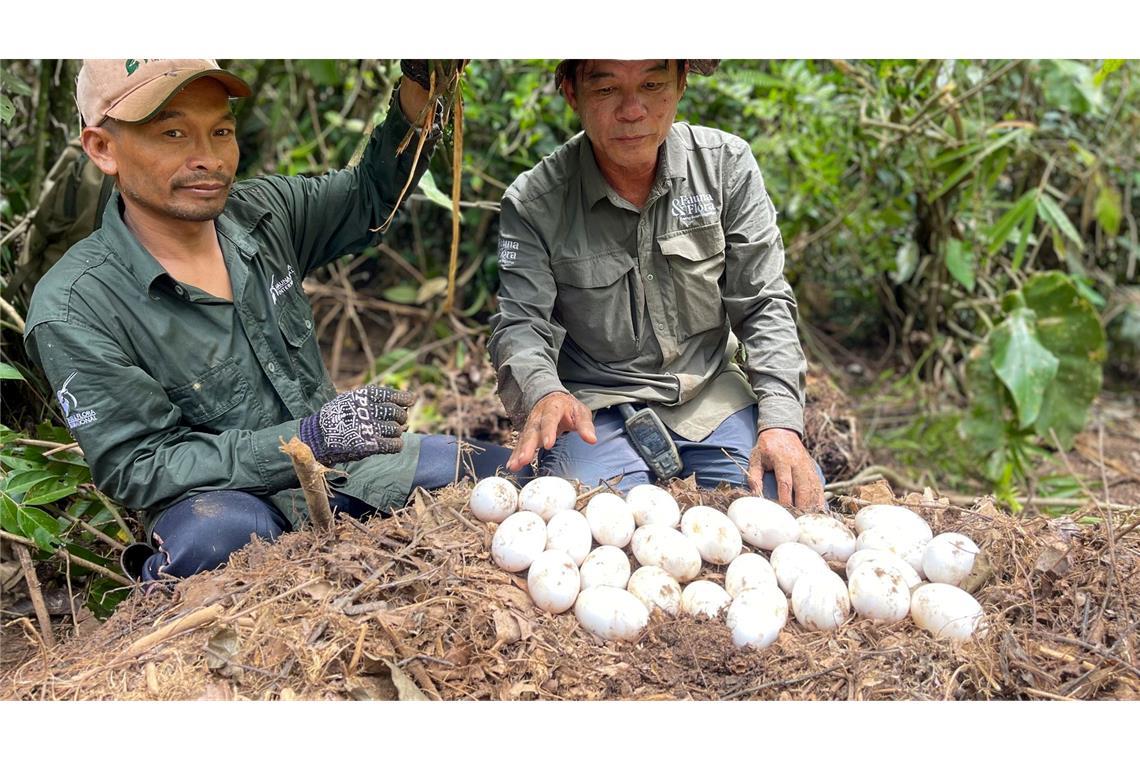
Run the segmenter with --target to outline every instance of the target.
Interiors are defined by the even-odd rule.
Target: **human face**
[[[663,143],[675,118],[677,105],[685,87],[684,76],[678,77],[675,60],[622,61],[618,60],[586,60],[579,67],[573,82],[563,81],[564,94],[579,116],[584,130],[591,142],[599,166],[607,176],[622,179],[640,178],[655,172],[658,149]]]
[[[202,78],[187,85],[150,121],[135,124],[121,123],[99,128],[105,141],[101,155],[92,157],[104,172],[115,176],[130,213],[142,214],[155,220],[201,222],[215,219],[223,210],[238,164],[239,152],[234,131],[235,120],[229,108],[227,92],[221,84],[209,78]]]

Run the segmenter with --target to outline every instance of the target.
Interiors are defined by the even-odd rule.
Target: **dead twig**
[[[42,594],[41,587],[30,554],[25,546],[17,544],[14,548],[24,572],[25,580],[29,595],[40,627],[42,638],[48,648],[54,648],[56,643],[49,616]]]
[[[282,438],[280,450],[290,457],[299,480],[313,525],[319,531],[330,532],[333,525],[332,513],[329,503],[329,488],[324,474],[330,470],[317,461],[310,448],[295,435],[287,444]]]

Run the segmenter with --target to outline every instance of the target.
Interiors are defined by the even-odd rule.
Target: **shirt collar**
[[[162,266],[138,240],[123,220],[123,211],[121,195],[116,188],[112,194],[102,224],[103,234],[140,285],[149,292],[155,282],[163,278],[170,279],[168,274]],[[231,242],[244,259],[249,259],[258,252],[257,245],[250,233],[264,219],[270,216],[270,212],[230,196],[223,212],[215,221],[220,237],[220,243],[224,246]]]
[[[675,123],[669,131],[665,141],[658,151],[658,164],[655,185],[671,179],[686,179],[687,157],[683,142],[678,133]],[[607,197],[610,190],[609,186],[599,168],[589,139],[584,132],[579,134],[580,140],[579,151],[582,181],[588,207],[592,207],[600,200]]]

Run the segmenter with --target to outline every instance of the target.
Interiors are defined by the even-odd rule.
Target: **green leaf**
[[[1035,216],[1034,204],[1037,191],[1033,189],[1023,194],[1018,200],[998,221],[988,232],[989,244],[988,253],[991,257],[1006,243],[1013,230],[1020,224],[1024,224],[1024,219],[1028,216]]]
[[[10,123],[15,113],[15,108],[12,102],[7,96],[0,94],[0,122],[6,125]]]
[[[11,92],[17,95],[31,96],[34,89],[10,71],[4,70],[0,72],[0,83],[5,91]]]
[[[927,199],[932,202],[943,195],[954,187],[965,177],[972,173],[988,156],[1012,142],[1023,134],[1023,129],[1014,129],[988,144],[986,148],[970,161],[964,164],[951,174],[935,192]]]
[[[1115,236],[1119,233],[1122,216],[1122,205],[1120,193],[1113,186],[1106,185],[1100,188],[1095,203],[1095,215],[1100,226],[1111,236]]]
[[[410,305],[415,304],[419,291],[417,286],[407,283],[401,283],[401,284],[384,290],[382,294],[386,300],[396,303]]]
[[[437,277],[426,280],[419,288],[416,297],[416,304],[422,304],[446,292],[448,281],[446,277]]]
[[[950,238],[946,244],[945,260],[947,268],[951,274],[968,292],[972,293],[976,287],[975,270],[976,265],[973,252],[966,247],[961,240]]]
[[[994,328],[989,337],[993,349],[992,366],[996,374],[1011,393],[1017,410],[1020,427],[1028,427],[1034,423],[1040,413],[1045,392],[1057,373],[1059,360],[1038,341],[1035,323],[1036,316],[1032,309],[1020,308],[1011,312],[1001,324]]]
[[[446,209],[450,212],[452,209],[452,203],[451,198],[440,190],[434,180],[432,173],[428,170],[421,178],[418,187],[431,202]]]
[[[1078,250],[1083,250],[1083,240],[1064,212],[1056,202],[1045,193],[1041,193],[1037,201],[1037,212],[1048,223],[1076,244]]]
[[[1025,216],[1022,222],[1019,232],[1019,239],[1013,255],[1011,264],[1014,271],[1019,271],[1032,234],[1033,226],[1036,220],[1036,209],[1035,205],[1031,205],[1029,211]]]
[[[78,479],[72,476],[61,477],[54,478],[50,481],[41,482],[26,492],[23,499],[23,505],[40,505],[49,504],[77,493],[78,487]]]
[[[40,483],[56,480],[57,474],[41,469],[34,469],[15,473],[0,485],[0,489],[7,493],[21,496]]]
[[[1107,357],[1106,337],[1096,310],[1079,292],[1072,279],[1061,272],[1053,271],[1033,276],[1023,288],[1026,301],[1038,316],[1037,333],[1043,346],[1060,360],[1054,382],[1047,389],[1035,428],[1045,441],[1052,445],[1051,429],[1055,431],[1062,446],[1069,449],[1073,439],[1084,427],[1089,408],[1101,389],[1104,363]]]
[[[11,533],[21,533],[18,522],[18,507],[15,501],[5,493],[0,493],[0,528]]]
[[[24,379],[23,375],[13,366],[6,363],[0,362],[0,380],[9,380],[13,379],[22,380]]]
[[[1097,87],[1101,87],[1108,76],[1120,69],[1124,63],[1124,59],[1106,59],[1093,77],[1093,84]]]
[[[46,551],[52,551],[54,544],[58,542],[60,530],[58,521],[37,508],[21,506],[17,510],[17,520],[21,533],[32,540],[42,549]]]

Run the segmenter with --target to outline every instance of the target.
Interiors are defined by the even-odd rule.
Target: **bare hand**
[[[507,464],[509,470],[516,472],[532,462],[538,452],[538,448],[551,449],[560,434],[573,430],[577,432],[586,443],[595,444],[597,440],[590,410],[581,402],[566,392],[555,392],[543,397],[531,410],[518,441]]]
[[[748,474],[749,484],[754,493],[761,494],[764,471],[773,471],[777,484],[778,502],[785,506],[792,506],[794,493],[794,503],[797,508],[807,511],[823,511],[825,504],[823,488],[813,460],[807,452],[798,434],[790,429],[770,428],[759,433],[757,444],[751,453]]]

